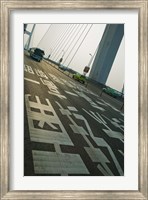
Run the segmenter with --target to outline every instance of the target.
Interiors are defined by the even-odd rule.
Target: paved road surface
[[[25,53],[24,58],[25,62],[24,67],[24,147],[24,176],[52,176],[57,175],[68,176],[120,176],[124,175],[124,114],[118,109],[119,105],[115,107],[116,101],[107,96],[100,97],[98,92],[96,93],[93,92],[80,83],[67,76],[46,61],[37,62],[31,58]]]

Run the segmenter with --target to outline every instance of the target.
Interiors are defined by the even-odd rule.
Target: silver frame
[[[148,199],[148,155],[147,148],[148,144],[147,140],[148,126],[147,127],[148,119],[148,111],[147,107],[148,101],[147,102],[148,92],[148,64],[148,38],[147,34],[148,26],[148,0],[106,0],[102,1],[98,0],[94,0],[90,1],[84,0],[78,1],[80,0],[58,0],[60,1],[54,0],[55,1],[48,0],[44,1],[38,0],[34,1],[20,0],[0,0],[1,10],[1,20],[0,27],[1,33],[0,48],[1,46],[0,55],[1,60],[0,73],[1,92],[0,97],[1,97],[0,104],[1,108],[0,115],[1,113],[0,124],[1,130],[0,135],[1,139],[0,164],[1,170],[0,174],[1,188],[1,196],[0,196],[2,200],[15,199],[64,199],[64,200],[69,199],[115,199],[113,200],[120,199],[137,199],[144,200]],[[61,191],[10,191],[9,186],[9,126],[9,89],[10,85],[9,80],[9,22],[9,18],[11,10],[20,9],[29,9],[27,8],[38,9],[104,9],[130,9],[128,10],[136,9],[138,10],[139,24],[138,34],[139,36],[138,40],[139,44],[138,50],[139,54],[138,71],[139,83],[138,81],[139,88],[138,99],[139,97],[138,114],[139,120],[138,124],[139,128],[139,142],[139,160],[139,179],[138,177],[139,185],[139,189],[136,191],[67,191],[69,190]]]

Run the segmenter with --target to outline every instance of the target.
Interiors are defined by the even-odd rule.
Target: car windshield
[[[44,55],[45,54],[43,50],[36,48],[34,52],[39,55]]]

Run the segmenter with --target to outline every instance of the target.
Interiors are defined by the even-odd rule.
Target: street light
[[[91,63],[93,59],[94,55],[93,56],[90,52],[89,54],[91,57],[89,61],[87,67],[86,65],[83,71],[84,76],[89,72]],[[84,87],[87,87],[88,83],[89,82],[86,82],[86,86]]]
[[[90,67],[90,65],[92,61],[93,56],[92,55],[90,52],[89,54],[91,57],[87,66]]]
[[[61,63],[62,63],[64,54],[65,54],[64,50],[61,51],[63,52],[62,56],[59,61],[59,67]]]
[[[93,55],[90,53],[88,54],[91,56],[90,60],[88,64],[88,67],[90,67],[92,61],[96,54],[99,47],[100,43],[99,43]]]
[[[83,75],[85,76],[88,72],[90,68],[90,65],[92,61],[92,54],[89,53],[89,54],[91,57],[89,61],[87,67],[86,65],[83,71]]]

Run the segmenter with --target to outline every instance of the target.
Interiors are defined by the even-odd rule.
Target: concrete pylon
[[[102,84],[105,84],[107,79],[113,63],[117,52],[124,34],[124,24],[107,24],[106,27],[99,45],[99,47],[91,69],[89,77],[94,80]]]

